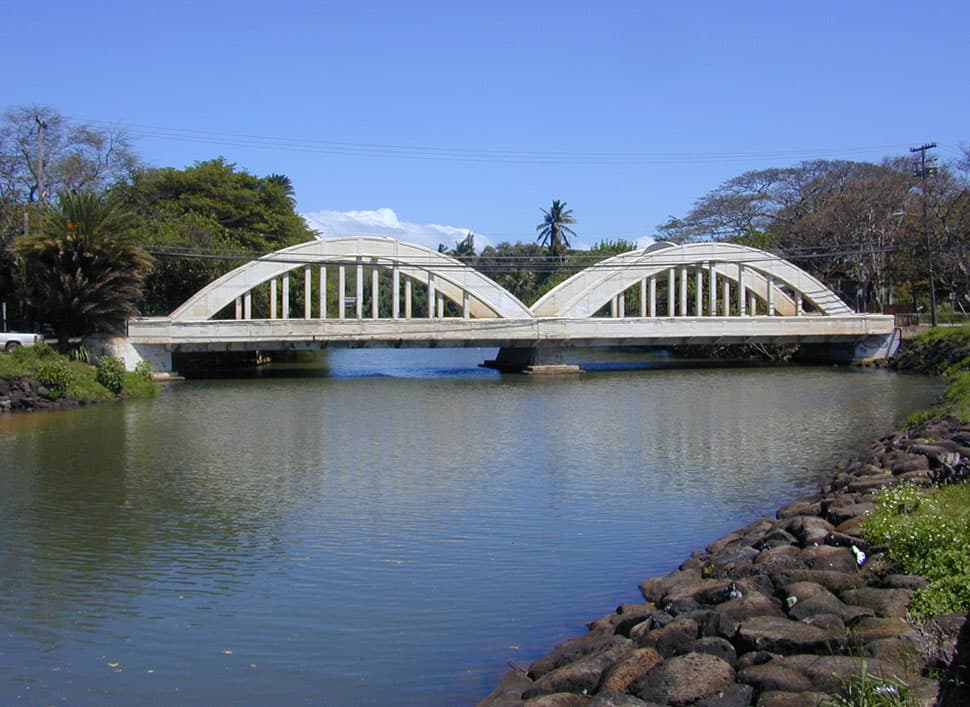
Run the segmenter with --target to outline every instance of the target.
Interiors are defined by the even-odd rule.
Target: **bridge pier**
[[[525,373],[533,375],[557,375],[583,373],[582,369],[576,364],[567,364],[564,360],[562,347],[554,345],[547,345],[537,344],[530,347],[504,347],[500,348],[496,359],[483,362],[481,367],[490,368],[505,373]]]

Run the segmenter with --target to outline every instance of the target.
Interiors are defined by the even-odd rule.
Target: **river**
[[[494,687],[510,660],[523,665],[622,602],[639,601],[638,582],[674,568],[693,550],[816,486],[817,473],[846,451],[892,429],[910,411],[928,405],[941,388],[935,379],[853,368],[796,368],[603,371],[562,378],[503,376],[476,367],[481,351],[330,353],[328,368],[294,375],[172,383],[156,399],[55,412],[0,416],[0,703],[93,705],[114,704],[472,704]]]

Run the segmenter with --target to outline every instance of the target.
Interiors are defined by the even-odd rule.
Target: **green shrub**
[[[75,381],[75,375],[67,361],[59,355],[43,362],[37,370],[36,377],[39,382],[46,387],[57,397],[67,394]]]
[[[151,380],[153,373],[152,365],[147,361],[143,360],[136,365],[134,372],[137,375],[147,380]]]
[[[125,369],[124,363],[120,359],[110,356],[102,356],[98,362],[96,370],[96,380],[100,384],[116,395],[121,393],[124,385]]]
[[[910,612],[916,618],[925,618],[936,614],[964,611],[970,607],[970,485],[960,484],[937,489],[924,489],[905,485],[888,489],[878,497],[876,510],[864,521],[865,536],[873,543],[886,545],[890,556],[908,573],[921,575],[929,579],[929,585],[916,591],[910,603]]]

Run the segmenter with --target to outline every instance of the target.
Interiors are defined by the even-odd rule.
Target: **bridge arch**
[[[798,316],[806,312],[827,316],[848,315],[854,313],[837,295],[815,278],[791,263],[764,251],[731,243],[709,242],[679,245],[658,241],[647,248],[617,255],[577,273],[548,292],[530,308],[536,317],[590,318],[611,302],[614,316],[623,316],[621,309],[624,292],[639,284],[641,289],[641,316],[656,316],[656,286],[666,287],[667,316],[688,316],[692,309],[694,316],[743,316],[759,304],[768,316]],[[688,279],[693,277],[694,301],[688,302]]]
[[[452,257],[421,246],[386,237],[352,236],[318,239],[279,250],[249,262],[225,274],[196,293],[169,315],[172,322],[197,322],[211,319],[235,303],[236,319],[250,318],[252,310],[250,300],[255,289],[269,282],[272,287],[273,309],[275,315],[277,298],[277,282],[282,290],[282,318],[288,318],[289,273],[303,269],[305,294],[305,318],[310,319],[314,304],[310,302],[311,282],[315,277],[321,292],[326,292],[327,266],[337,266],[342,285],[346,267],[356,269],[356,318],[362,318],[363,270],[369,269],[374,276],[369,287],[373,302],[377,301],[377,270],[391,270],[395,318],[399,315],[400,295],[396,290],[402,280],[410,293],[409,280],[428,288],[428,315],[435,316],[435,299],[446,299],[454,303],[466,318],[533,318],[531,311],[512,294],[490,279]],[[328,318],[325,296],[316,305],[314,318]],[[344,316],[345,292],[340,288],[338,311],[329,314],[337,319]]]

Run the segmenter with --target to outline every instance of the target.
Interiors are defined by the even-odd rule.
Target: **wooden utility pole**
[[[927,261],[930,303],[931,326],[937,327],[937,315],[932,251],[929,234],[927,215],[926,177],[930,174],[936,174],[936,167],[926,167],[926,151],[936,148],[936,143],[927,143],[918,147],[910,148],[911,153],[920,152],[919,167],[913,174],[921,179],[922,217],[922,223]]]

